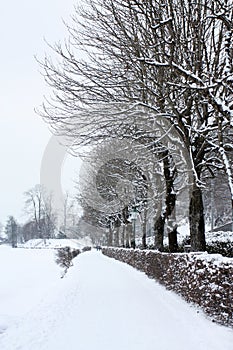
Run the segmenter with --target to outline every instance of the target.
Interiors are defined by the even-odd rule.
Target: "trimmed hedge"
[[[167,288],[176,292],[183,297],[186,301],[194,303],[198,305],[216,322],[233,327],[233,284],[232,280],[233,274],[233,259],[224,258],[220,255],[210,255],[206,253],[182,253],[172,254],[162,253],[155,251],[126,249],[122,248],[103,248],[102,252],[106,255],[126,263],[146,273],[149,277],[157,280]]]
[[[233,244],[232,242],[228,240],[229,241],[217,242],[219,241],[207,242],[206,249],[209,252],[207,253],[216,254],[220,254],[226,257],[228,257],[233,258]]]

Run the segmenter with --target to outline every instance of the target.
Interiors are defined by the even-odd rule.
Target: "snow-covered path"
[[[126,265],[104,256],[98,252],[88,252],[76,257],[74,265],[69,271],[65,278],[59,281],[56,286],[38,306],[31,311],[18,323],[10,327],[0,338],[0,350],[7,350],[140,350],[171,350],[187,350],[233,350],[233,334],[232,330],[217,325],[211,322],[181,299],[141,273]]]

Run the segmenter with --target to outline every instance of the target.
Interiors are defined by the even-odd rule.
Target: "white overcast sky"
[[[39,67],[33,55],[43,58],[45,53],[49,51],[43,38],[52,43],[63,39],[68,36],[62,18],[67,21],[72,13],[76,0],[43,0],[37,1],[27,0],[0,1],[0,43],[1,47],[0,64],[0,160],[1,167],[0,174],[0,222],[4,225],[8,215],[14,215],[19,222],[26,221],[23,213],[24,203],[24,192],[40,182],[40,172],[41,162],[45,148],[51,137],[48,127],[33,110],[42,103],[46,88],[43,79],[39,72]]]

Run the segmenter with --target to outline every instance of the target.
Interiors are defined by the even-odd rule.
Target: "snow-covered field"
[[[45,239],[32,239],[23,244],[18,244],[18,247],[27,248],[35,248],[39,249],[42,248],[46,248],[50,249],[66,247],[68,246],[72,248],[76,248],[81,249],[86,246],[93,246],[91,239],[88,236],[80,239],[49,239],[43,240]]]
[[[0,350],[7,350],[123,350],[166,350],[171,349],[178,350],[232,350],[233,338],[233,331],[209,321],[201,312],[185,303],[182,299],[131,267],[102,255],[100,252],[92,251],[81,254],[74,261],[74,266],[70,268],[65,278],[59,279],[60,271],[54,262],[52,250],[34,249],[13,249],[6,247],[0,247],[1,286],[0,291],[0,317],[1,321]]]
[[[0,333],[4,332],[5,329],[11,326],[13,322],[32,309],[47,292],[48,290],[60,280],[61,270],[56,264],[54,260],[55,256],[54,250],[43,250],[19,249],[13,249],[8,246],[0,246]]]

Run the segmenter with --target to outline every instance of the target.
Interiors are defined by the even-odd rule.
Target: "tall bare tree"
[[[148,0],[144,1],[136,0],[86,0],[84,7],[77,9],[73,17],[73,23],[68,27],[71,39],[64,49],[59,43],[53,47],[62,62],[57,66],[47,57],[42,64],[46,81],[53,89],[54,97],[44,103],[42,114],[51,124],[56,132],[71,138],[77,146],[98,142],[111,135],[127,123],[123,114],[105,113],[106,103],[125,104],[129,106],[138,105],[144,106],[154,111],[154,117],[162,113],[171,123],[180,135],[189,154],[193,175],[189,209],[191,243],[194,250],[205,250],[204,213],[202,195],[202,173],[220,163],[210,150],[216,149],[222,157],[222,162],[228,175],[229,185],[233,194],[232,176],[222,135],[227,127],[232,126],[232,46],[231,42],[233,5],[231,1],[225,0],[214,1],[208,0],[193,1],[189,0],[164,1]]]
[[[35,231],[34,236],[35,238],[39,238],[44,239],[52,237],[54,232],[56,219],[56,215],[53,208],[52,199],[52,194],[48,194],[43,186],[38,184],[31,189],[25,192],[26,201],[25,199],[25,208],[26,212],[30,215],[30,220],[34,221],[32,226]]]

